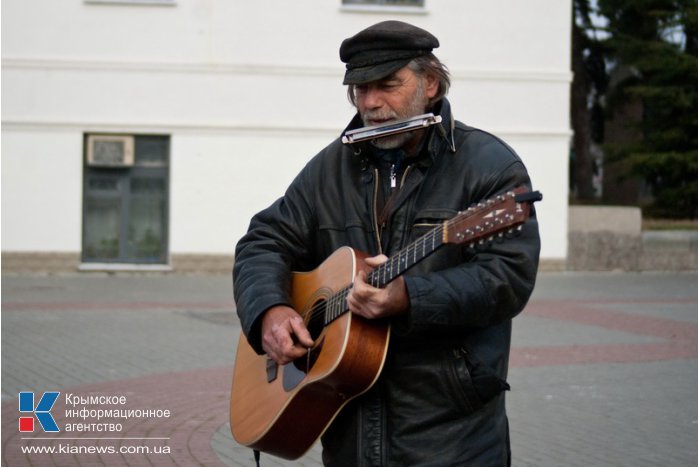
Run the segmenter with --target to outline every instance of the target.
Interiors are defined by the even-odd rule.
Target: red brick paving
[[[643,336],[662,338],[664,342],[642,343],[551,346],[519,347],[511,349],[510,367],[523,367],[593,363],[640,362],[693,358],[697,358],[697,324],[635,314],[600,308],[611,305],[687,303],[697,303],[697,299],[654,301],[650,300],[610,301],[532,301],[525,311],[527,315],[603,328]]]

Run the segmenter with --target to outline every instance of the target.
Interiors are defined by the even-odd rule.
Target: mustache
[[[391,111],[368,111],[361,115],[361,116],[366,125],[369,121],[398,119],[398,113]]]

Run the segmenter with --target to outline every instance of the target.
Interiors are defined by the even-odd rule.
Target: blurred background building
[[[454,82],[449,95],[457,119],[502,137],[521,155],[545,201],[539,204],[544,264],[563,265],[567,254],[570,53],[572,1],[460,0],[271,0],[263,2],[216,0],[77,0],[69,2],[5,0],[2,6],[2,248],[3,270],[73,271],[78,270],[164,270],[187,271],[230,269],[235,244],[246,230],[250,217],[282,194],[287,185],[308,160],[340,133],[354,113],[341,84],[344,68],[337,55],[341,41],[370,25],[390,18],[409,22],[435,33],[442,45],[435,53],[449,67]]]

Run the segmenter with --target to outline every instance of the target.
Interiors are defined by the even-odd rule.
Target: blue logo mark
[[[34,414],[45,432],[60,432],[59,428],[50,412],[60,393],[56,391],[44,393],[36,406],[34,404],[34,392],[19,392],[19,412],[30,412]],[[20,431],[24,431],[20,427]]]

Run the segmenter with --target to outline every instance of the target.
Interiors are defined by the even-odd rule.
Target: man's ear
[[[425,87],[426,97],[431,101],[437,94],[439,87],[439,79],[435,75],[431,74],[427,74],[425,77],[426,81],[426,89]]]

